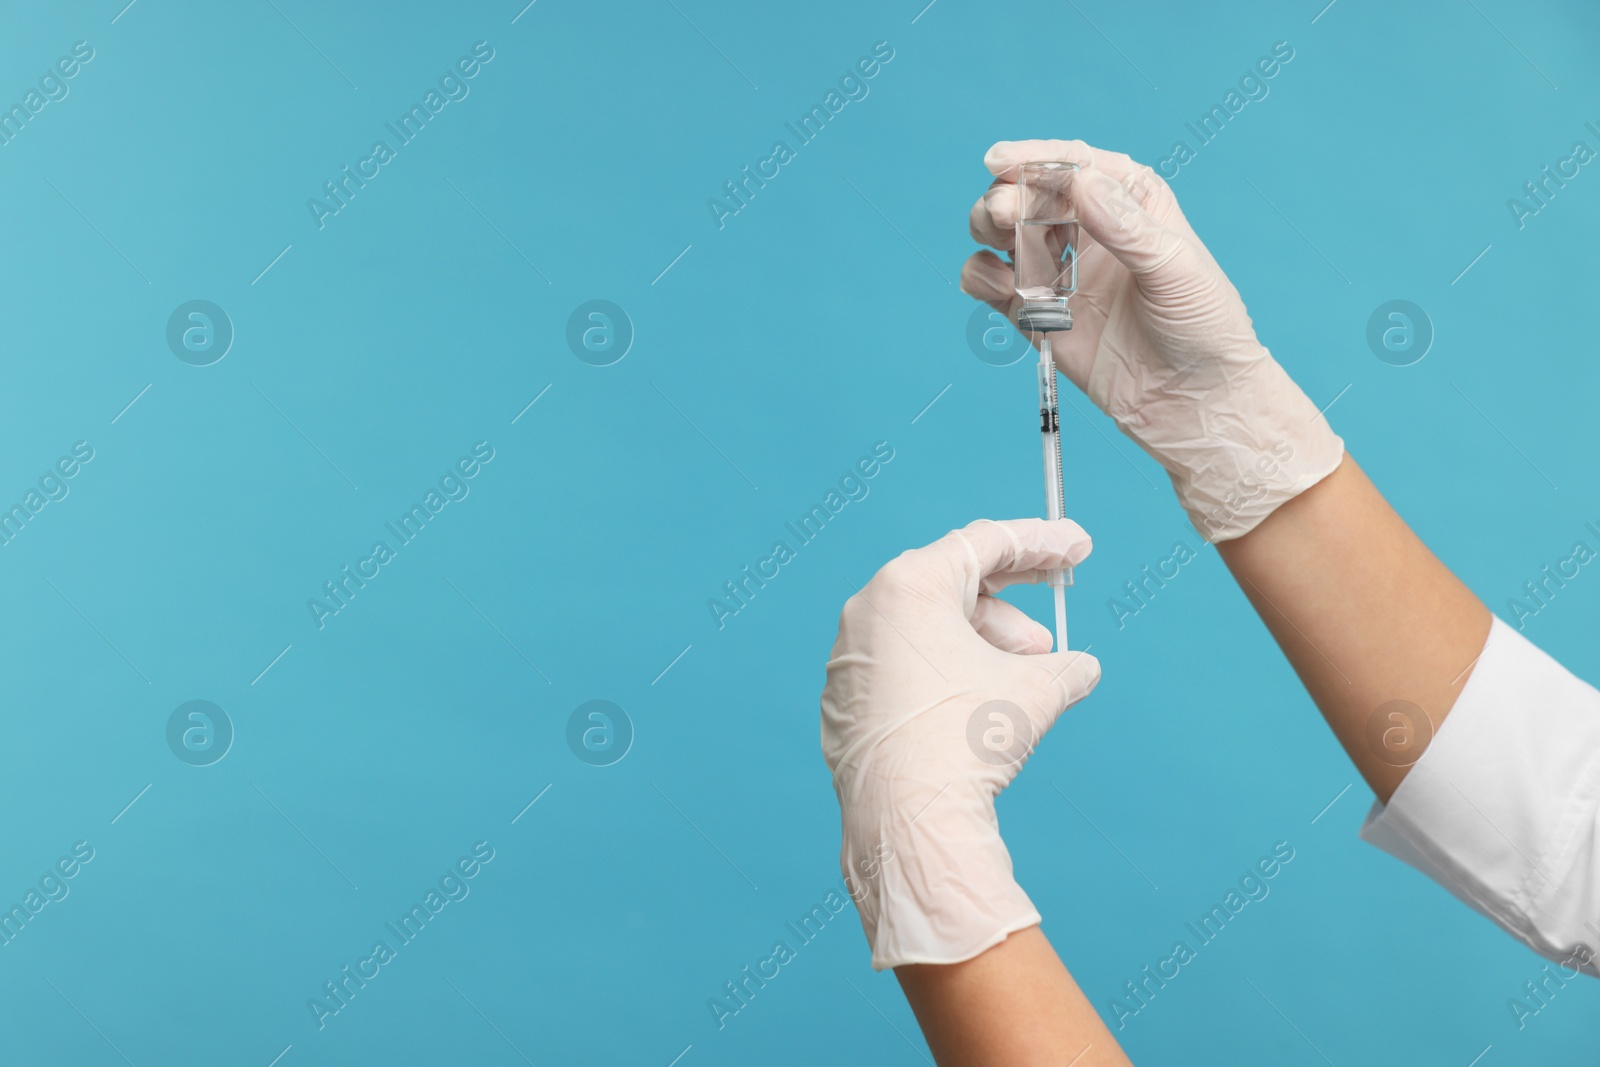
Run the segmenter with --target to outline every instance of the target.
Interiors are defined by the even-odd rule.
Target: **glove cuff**
[[[1315,485],[1339,466],[1344,454],[1344,444],[1312,402],[1264,349],[1261,358],[1250,362],[1246,372],[1228,380],[1229,403],[1204,410],[1196,440],[1166,447],[1156,457],[1168,472],[1181,503],[1200,536],[1213,543],[1239,538],[1254,529],[1282,504]]]
[[[991,797],[977,795],[970,783],[957,782],[921,811],[846,812],[840,865],[872,951],[872,965],[877,971],[908,964],[952,964],[974,958],[1014,932],[1041,922],[1039,913],[1014,878],[1011,859],[999,831]]]

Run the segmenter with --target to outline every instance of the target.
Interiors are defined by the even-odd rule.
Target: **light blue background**
[[[1035,514],[1040,496],[1031,368],[981,363],[964,339],[972,303],[955,289],[987,146],[1001,137],[1075,136],[1155,162],[1280,39],[1296,56],[1173,183],[1190,218],[1244,295],[1262,335],[1388,494],[1431,545],[1496,609],[1600,519],[1594,474],[1594,248],[1600,177],[1588,168],[1519,231],[1505,202],[1600,120],[1596,12],[1577,3],[1009,4],[718,4],[713,2],[366,4],[110,2],[0,5],[0,101],[13,102],[80,39],[96,56],[1,154],[0,498],[10,504],[80,438],[96,457],[0,556],[6,702],[0,902],[12,902],[79,839],[97,855],[0,955],[0,1061],[23,1064],[634,1063],[921,1063],[922,1042],[891,975],[873,974],[854,913],[842,914],[721,1031],[705,1003],[837,883],[837,808],[818,749],[817,700],[841,602],[886,559],[973,518]],[[1297,858],[1120,1036],[1136,1063],[1468,1064],[1568,1063],[1593,1049],[1596,986],[1574,983],[1519,1033],[1506,1006],[1542,962],[1406,868],[1354,839],[1369,796],[1211,549],[1119,632],[1105,601],[1180,539],[1197,546],[1158,469],[1075,393],[1064,419],[1070,505],[1098,545],[1071,592],[1075,644],[1092,644],[1106,675],[1094,698],[1067,716],[1000,805],[1019,874],[1074,975],[1100,1009],[1278,840]],[[897,450],[870,488],[719,633],[705,604],[880,439]],[[497,855],[428,929],[319,1032],[305,1004],[479,839]],[[304,605],[479,439],[497,458],[321,632]],[[480,39],[496,50],[470,87],[320,232],[305,204]],[[869,88],[720,231],[705,204],[882,39],[895,51]],[[1586,572],[1526,626],[1529,636],[1592,679],[1600,579]],[[1394,297],[1425,307],[1438,334],[1425,360],[1396,369],[1366,348],[1368,314]],[[220,303],[237,330],[225,360],[196,369],[166,349],[167,315],[195,297]],[[196,769],[166,748],[166,717],[197,697],[225,707],[238,734],[225,760]],[[638,735],[621,763],[592,768],[566,748],[567,715],[601,697],[626,708]],[[638,336],[622,362],[594,368],[567,349],[567,316],[590,298],[623,306]],[[1014,598],[1045,618],[1043,591]]]

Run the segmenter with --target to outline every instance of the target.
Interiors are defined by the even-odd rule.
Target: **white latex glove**
[[[955,963],[975,956],[1041,918],[1013,877],[1010,856],[999,834],[994,801],[1062,711],[1089,693],[1101,677],[1098,661],[1080,652],[1051,652],[1051,633],[1016,608],[988,595],[1010,584],[1040,582],[1045,571],[1081,563],[1092,549],[1090,538],[1070,520],[980,521],[892,560],[844,606],[822,696],[822,747],[842,809],[841,864],[879,969],[913,963]]]
[[[1335,470],[1343,456],[1343,442],[1256,337],[1241,297],[1186,221],[1168,185],[1147,166],[1074,140],[997,142],[984,157],[996,180],[970,211],[970,232],[981,242],[1006,251],[1014,249],[1018,202],[1015,183],[1018,164],[1031,161],[1070,161],[1081,167],[1073,189],[1082,233],[1072,331],[1052,333],[1053,356],[1062,371],[1167,471],[1193,524],[1211,542],[1242,537],[1279,506]],[[990,251],[972,255],[963,268],[961,289],[1014,318],[1020,303],[1013,290],[1012,267]]]

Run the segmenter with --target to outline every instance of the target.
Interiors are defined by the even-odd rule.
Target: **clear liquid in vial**
[[[1075,250],[1078,239],[1078,221],[1073,218],[1021,220],[1017,230],[1015,255],[1015,277],[1018,295],[1025,299],[1051,299],[1070,295],[1075,289]]]

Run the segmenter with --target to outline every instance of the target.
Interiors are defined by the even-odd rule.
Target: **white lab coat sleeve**
[[[1472,675],[1435,737],[1386,805],[1373,804],[1360,837],[1419,870],[1541,954],[1568,969],[1600,975],[1600,692],[1576,677],[1497,617]]]

